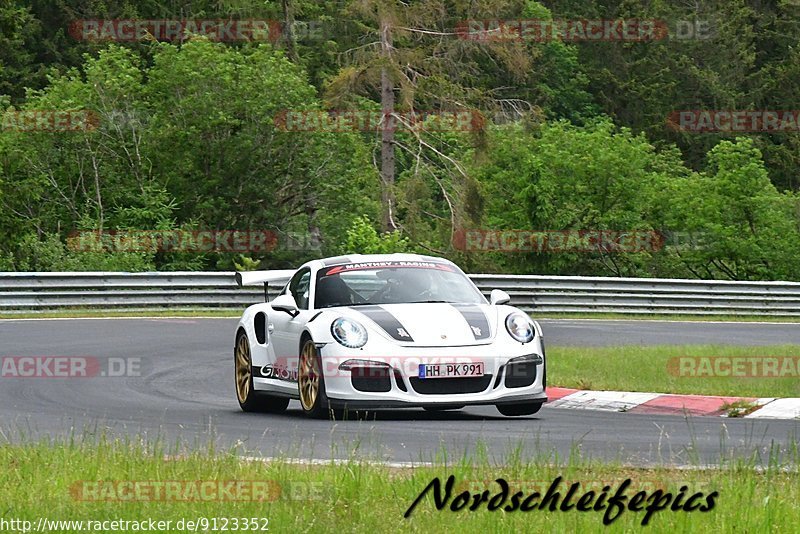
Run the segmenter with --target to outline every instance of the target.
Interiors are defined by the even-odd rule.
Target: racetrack
[[[223,447],[241,443],[246,454],[324,459],[357,456],[371,459],[418,462],[440,459],[443,449],[451,459],[475,453],[481,443],[491,459],[500,463],[518,448],[523,457],[566,456],[579,452],[583,457],[615,459],[634,464],[668,463],[681,465],[718,462],[722,457],[749,455],[757,451],[766,462],[771,445],[782,451],[800,442],[800,420],[753,420],[703,417],[691,418],[548,408],[529,418],[504,418],[492,406],[435,414],[417,410],[379,412],[367,420],[323,421],[305,419],[294,401],[285,415],[243,414],[237,406],[233,385],[232,350],[235,319],[191,319],[41,320],[0,321],[0,356],[94,356],[100,358],[142,358],[142,376],[81,378],[0,378],[0,431],[11,440],[89,432],[182,441],[186,446],[205,446],[211,441]],[[743,345],[800,344],[800,326],[795,324],[566,320],[543,320],[542,324],[548,346],[569,345],[611,345],[712,344]]]

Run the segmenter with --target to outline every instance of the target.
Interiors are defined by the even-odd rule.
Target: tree
[[[650,246],[632,247],[630,251],[599,248],[590,251],[546,246],[531,252],[475,253],[468,260],[481,262],[486,255],[507,269],[547,274],[610,274],[618,276],[646,275],[651,260],[659,246],[655,233],[664,230],[654,225],[655,193],[671,180],[686,171],[674,153],[658,153],[643,135],[636,136],[626,129],[617,130],[609,120],[599,120],[581,128],[562,121],[544,125],[536,131],[526,131],[521,124],[498,127],[493,133],[489,158],[476,161],[473,172],[481,185],[486,205],[483,223],[486,228],[547,232],[571,231],[575,232],[598,231],[639,232],[655,236]]]
[[[50,88],[29,99],[28,109],[90,109],[99,114],[99,126],[95,131],[54,133],[4,132],[0,135],[4,208],[16,217],[7,221],[5,246],[13,249],[19,238],[34,228],[39,237],[55,232],[64,236],[73,230],[162,229],[177,227],[229,230],[277,231],[282,249],[261,257],[269,265],[295,262],[320,252],[301,247],[286,249],[286,231],[316,233],[323,246],[334,247],[357,213],[371,212],[371,179],[366,150],[357,136],[319,133],[309,135],[279,130],[273,118],[283,109],[315,109],[314,89],[307,84],[303,71],[267,45],[237,49],[198,38],[178,46],[163,43],[156,49],[152,67],[145,67],[131,50],[111,45],[95,59],[88,58],[83,71],[52,79]],[[234,259],[232,253],[208,256],[205,265],[229,269]],[[172,264],[175,258],[158,256],[154,259],[161,268]]]
[[[479,5],[460,3],[446,7],[440,2],[431,0],[410,4],[378,1],[351,2],[349,11],[375,41],[358,44],[347,56],[347,61],[326,87],[326,101],[332,107],[360,107],[360,96],[377,100],[387,123],[391,117],[402,124],[404,111],[451,112],[478,109],[488,117],[495,112],[512,111],[516,117],[530,112],[537,114],[536,102],[558,99],[562,88],[535,82],[535,60],[546,56],[545,64],[558,64],[563,58],[569,66],[570,49],[557,44],[541,44],[521,41],[508,43],[474,38],[463,31],[463,21],[475,18],[518,18],[538,14],[549,17],[549,12],[537,2],[495,1]],[[395,149],[418,155],[434,165],[436,160],[448,162],[451,175],[468,180],[457,161],[436,150],[423,123],[407,145],[401,145],[402,141],[391,128],[383,127],[380,133],[381,172],[383,192],[383,230],[392,230],[403,225],[395,216],[399,208],[394,203],[395,180],[406,170],[396,166]],[[478,142],[486,120],[473,122]],[[458,218],[458,206],[453,206],[447,219]],[[580,101],[579,90],[570,90],[570,98]],[[579,71],[570,78],[581,80]],[[581,111],[573,110],[574,116],[580,116]],[[587,108],[588,99],[580,105]]]

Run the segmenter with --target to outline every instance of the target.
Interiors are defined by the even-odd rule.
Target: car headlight
[[[507,317],[505,322],[507,330],[512,338],[522,343],[527,343],[533,340],[535,334],[533,325],[531,323],[528,317],[521,313],[516,312],[511,314]]]
[[[351,319],[345,318],[338,318],[331,324],[331,332],[336,341],[342,345],[349,348],[359,348],[366,344],[368,338],[366,329],[359,323]]]

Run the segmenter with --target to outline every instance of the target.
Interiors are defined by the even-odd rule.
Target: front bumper
[[[359,399],[353,400],[329,399],[331,406],[335,408],[346,408],[352,410],[366,409],[376,410],[378,409],[415,408],[451,406],[455,407],[489,405],[510,404],[543,403],[547,402],[547,397],[519,395],[521,396],[511,396],[505,397],[501,400],[456,401],[451,399],[450,402],[420,402],[420,403],[401,401],[383,400],[367,400]]]
[[[537,339],[527,344],[508,344],[502,347],[491,345],[451,348],[445,347],[396,347],[392,357],[369,355],[360,350],[347,349],[334,343],[321,346],[320,352],[327,396],[332,404],[354,408],[380,408],[506,404],[546,402],[545,383],[545,360],[540,341]],[[484,375],[480,377],[442,378],[419,378],[418,365],[432,363],[476,363],[484,363]]]

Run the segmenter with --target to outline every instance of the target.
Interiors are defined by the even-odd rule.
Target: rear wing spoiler
[[[292,270],[273,270],[269,271],[257,271],[235,272],[235,278],[239,287],[250,286],[258,286],[263,284],[264,292],[264,302],[269,302],[268,289],[270,283],[280,282],[284,283],[289,280],[296,271]]]
[[[278,271],[248,271],[236,273],[236,282],[240,287],[249,286],[257,286],[264,285],[264,302],[269,302],[269,297],[268,292],[270,282],[279,282],[286,283],[296,271],[280,270]]]
[[[289,280],[296,270],[271,270],[269,271],[257,271],[235,272],[236,281],[239,287],[250,286],[259,286],[263,284],[268,284],[272,282],[284,282]]]

